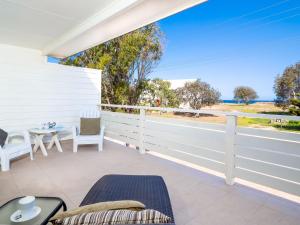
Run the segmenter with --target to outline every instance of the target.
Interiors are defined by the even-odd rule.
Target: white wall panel
[[[80,109],[94,107],[100,103],[101,81],[101,71],[92,69],[83,68],[47,63],[45,57],[41,56],[40,51],[9,46],[0,45],[0,128],[8,130],[21,130],[36,127],[40,127],[42,123],[52,121],[64,126],[69,130],[71,126],[79,122]]]

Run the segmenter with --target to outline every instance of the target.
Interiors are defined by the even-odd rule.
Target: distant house
[[[198,79],[176,79],[174,80],[166,80],[169,81],[171,84],[171,89],[175,90],[176,89],[180,87],[183,87],[186,82],[193,82],[197,80]]]
[[[141,104],[147,106],[158,106],[155,100],[151,95],[151,94],[146,91],[144,92],[143,92],[140,98]],[[183,87],[186,82],[193,82],[197,80],[198,79],[176,79],[174,80],[166,80],[164,81],[169,81],[171,84],[171,89],[174,90],[178,88]],[[180,104],[179,108],[189,109],[190,108],[189,104]]]

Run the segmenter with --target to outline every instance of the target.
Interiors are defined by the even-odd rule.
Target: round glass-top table
[[[3,225],[18,225],[16,224],[23,225],[45,225],[47,224],[49,219],[55,215],[62,207],[65,212],[67,209],[65,202],[61,199],[57,197],[34,197],[36,198],[36,202],[35,204],[41,208],[41,210],[40,214],[36,217],[30,220],[23,222],[13,222],[10,220],[10,216],[16,211],[20,208],[18,202],[21,197],[20,197],[13,199],[6,203],[2,206],[0,208],[0,224]]]

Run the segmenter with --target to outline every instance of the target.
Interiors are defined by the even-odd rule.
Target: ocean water
[[[253,100],[252,102],[251,100],[249,104],[257,103],[258,101],[258,103],[261,102],[270,102],[271,103],[275,101],[272,100]],[[241,103],[234,100],[223,100],[220,102],[224,103],[237,104],[238,104]]]

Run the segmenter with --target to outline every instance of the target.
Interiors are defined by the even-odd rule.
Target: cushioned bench
[[[151,176],[129,175],[106,175],[96,182],[87,194],[81,203],[80,206],[91,204],[99,202],[122,200],[134,200],[139,201],[145,204],[147,209],[154,209],[159,211],[172,218],[172,223],[168,223],[175,225],[173,213],[171,204],[167,188],[164,181],[162,177],[158,176]]]

